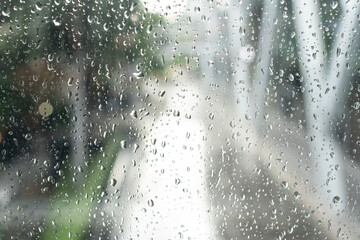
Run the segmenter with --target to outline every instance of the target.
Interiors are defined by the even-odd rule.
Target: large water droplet
[[[44,103],[41,103],[38,109],[39,114],[42,116],[47,117],[51,115],[53,111],[53,108],[51,104],[47,102],[42,102]]]

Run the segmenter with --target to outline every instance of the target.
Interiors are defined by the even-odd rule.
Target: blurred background
[[[359,203],[360,99],[359,24],[360,4],[359,0],[200,0],[194,1],[166,0],[63,0],[2,0],[0,8],[0,239],[337,239],[360,239]]]

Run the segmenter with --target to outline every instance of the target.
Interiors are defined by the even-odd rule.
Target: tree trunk
[[[325,198],[330,205],[332,201],[336,202],[335,208],[339,210],[343,210],[346,203],[346,186],[344,168],[341,168],[344,155],[331,129],[329,106],[333,104],[333,99],[324,97],[326,94],[325,62],[326,64],[323,36],[321,29],[321,23],[318,6],[311,0],[298,1],[294,0],[292,3],[294,8],[295,20],[294,22],[297,35],[297,45],[300,58],[300,68],[304,82],[304,106],[306,114],[307,130],[311,140],[310,145],[312,156],[314,176],[319,194]]]
[[[265,91],[271,76],[271,69],[273,66],[271,62],[275,32],[275,21],[277,17],[278,7],[278,0],[265,0],[263,3],[262,20],[257,45],[257,56],[255,64],[253,86],[255,103],[257,106],[257,116],[255,119],[256,128],[261,132],[264,114],[265,102]]]
[[[74,73],[75,87],[72,98],[73,102],[73,120],[74,120],[71,139],[73,148],[71,157],[72,161],[73,176],[75,181],[75,186],[80,186],[84,181],[85,176],[86,168],[85,162],[87,161],[86,146],[87,142],[86,121],[87,97],[87,78],[88,72],[87,67],[85,61],[85,54],[79,53],[79,62],[73,66],[75,66]]]
[[[249,121],[253,114],[253,107],[250,103],[250,93],[249,64],[253,57],[251,50],[251,46],[247,42],[247,27],[248,17],[246,14],[246,7],[247,1],[243,1],[241,5],[237,0],[232,0],[228,9],[228,35],[230,56],[230,63],[232,67],[232,77],[234,88],[236,103],[236,109],[244,127],[245,125],[249,128],[250,121]]]

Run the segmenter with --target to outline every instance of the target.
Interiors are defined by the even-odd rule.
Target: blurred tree
[[[308,134],[310,135],[311,141],[310,146],[312,151],[313,167],[316,171],[316,181],[319,191],[329,202],[334,201],[336,208],[343,211],[346,205],[347,191],[345,172],[343,166],[344,154],[335,133],[336,126],[342,121],[340,117],[342,114],[341,110],[346,106],[347,90],[349,89],[352,78],[350,73],[357,65],[349,63],[354,60],[354,55],[349,55],[359,25],[358,20],[359,2],[355,0],[353,1],[341,1],[342,13],[338,21],[338,34],[333,33],[331,44],[331,49],[327,55],[324,42],[325,38],[321,27],[323,25],[321,15],[317,14],[319,11],[319,4],[311,0],[302,2],[293,1],[294,25],[297,36],[297,45],[300,58],[299,63],[301,74],[303,78],[304,96],[304,105],[306,116]],[[332,8],[338,8],[336,3]]]
[[[50,184],[55,187],[54,198],[62,198],[55,201],[54,205],[61,203],[66,192],[73,199],[77,198],[73,194],[90,193],[87,187],[98,178],[105,180],[106,176],[93,171],[100,163],[91,161],[96,153],[104,154],[101,147],[107,148],[105,138],[119,138],[121,131],[117,132],[118,136],[109,137],[119,121],[106,122],[105,117],[116,114],[116,106],[111,106],[111,99],[135,85],[136,77],[161,68],[162,64],[156,53],[164,40],[155,30],[162,25],[162,19],[156,15],[147,13],[138,0],[112,1],[103,0],[97,1],[68,0],[64,1],[53,0],[49,2],[44,0],[6,1],[1,2],[0,29],[0,72],[1,78],[0,89],[3,93],[0,100],[0,146],[2,160],[10,161],[16,158],[22,158],[28,153],[36,148],[33,144],[40,133],[48,133],[46,140],[50,146],[59,141],[67,153],[60,159],[56,156],[56,162],[52,163],[55,170],[55,176],[60,182]],[[49,231],[59,231],[53,227],[45,229],[45,236],[49,236]],[[126,76],[135,72],[135,75],[120,80],[118,76]],[[80,229],[81,234],[88,225],[84,224]],[[122,87],[116,93],[112,89],[118,86]],[[84,218],[79,216],[80,222],[88,218],[87,213]],[[67,206],[77,208],[74,202]],[[109,172],[112,164],[104,171]],[[50,153],[41,153],[44,157]],[[103,109],[109,107],[109,112]]]
[[[216,82],[220,79],[233,83],[235,108],[241,121],[244,135],[253,140],[249,142],[261,145],[251,133],[258,132],[263,137],[265,127],[273,128],[268,120],[271,116],[270,101],[279,101],[284,112],[297,109],[299,124],[306,121],[306,132],[309,137],[307,143],[310,149],[309,156],[312,162],[313,181],[316,187],[316,195],[331,208],[332,213],[345,210],[347,198],[347,189],[344,162],[344,154],[337,131],[343,120],[343,109],[347,107],[348,86],[353,79],[355,69],[358,68],[354,46],[358,32],[359,1],[334,1],[330,3],[323,1],[228,1],[225,8],[213,1],[205,2],[191,2],[195,13],[201,13],[199,37],[197,41],[195,57],[199,59],[201,71],[206,82]],[[217,58],[222,58],[228,63],[224,68],[216,62]],[[220,48],[215,45],[221,45],[224,53],[212,49]],[[214,72],[220,72],[221,76],[214,77]],[[315,203],[304,202],[304,204],[310,206]],[[332,232],[330,237],[335,238],[336,233]],[[270,175],[276,176],[269,168]],[[290,113],[290,120],[295,114]],[[283,90],[275,90],[278,86]],[[292,87],[291,91],[285,87]]]

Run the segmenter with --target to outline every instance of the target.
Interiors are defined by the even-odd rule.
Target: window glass
[[[359,203],[360,99],[359,24],[360,4],[359,0],[197,0],[193,1],[177,0],[2,0],[0,8],[0,239],[273,239],[360,239]]]

